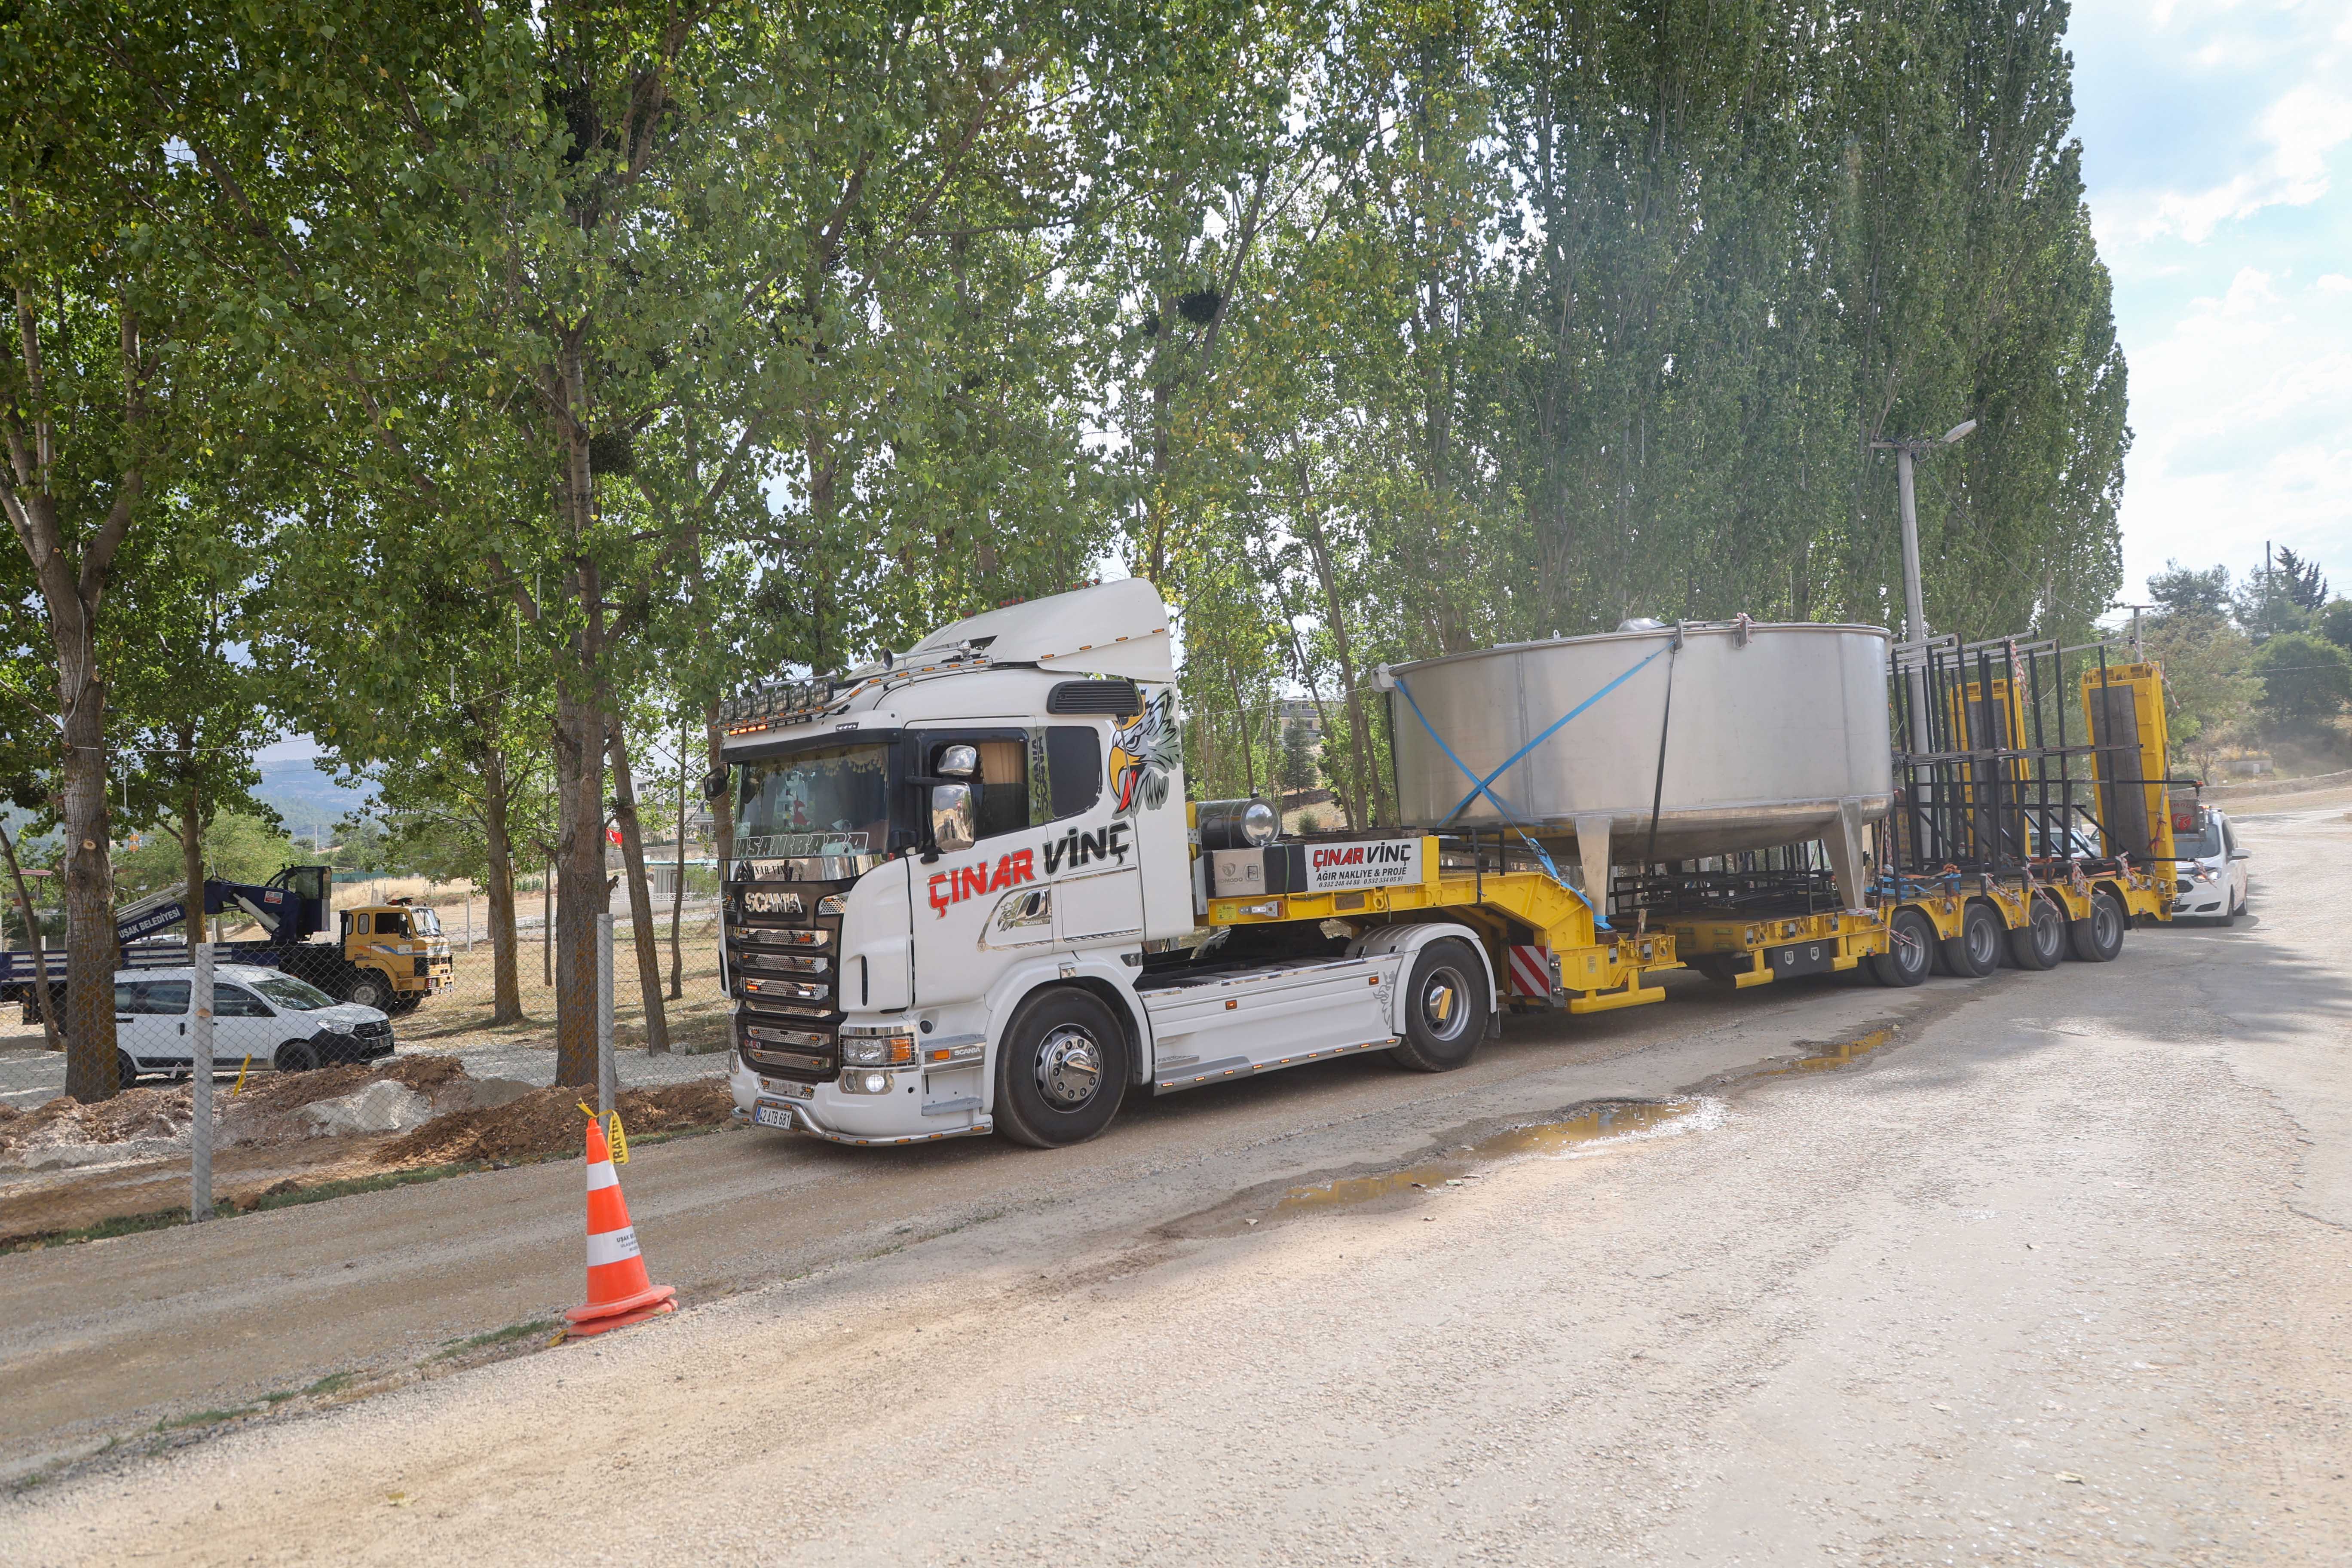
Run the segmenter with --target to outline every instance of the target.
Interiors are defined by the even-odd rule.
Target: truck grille
[[[735,999],[738,1047],[746,1067],[756,1073],[804,1081],[829,1079],[838,1069],[837,1028],[840,1019],[837,965],[838,918],[815,919],[811,912],[822,898],[846,884],[737,883],[729,886],[723,916],[730,994]],[[761,911],[746,913],[747,893],[798,895],[760,898]]]

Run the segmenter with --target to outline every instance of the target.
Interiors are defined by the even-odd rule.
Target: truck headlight
[[[902,1034],[859,1036],[844,1034],[840,1041],[844,1063],[855,1067],[911,1066],[915,1058],[913,1036]]]

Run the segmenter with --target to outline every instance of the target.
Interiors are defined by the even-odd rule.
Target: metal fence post
[[[614,1056],[614,918],[609,910],[598,913],[596,930],[596,973],[597,994],[596,1028],[598,1107],[600,1116],[610,1116],[616,1089]]]
[[[191,1129],[191,1221],[200,1222],[212,1217],[213,1089],[215,970],[215,944],[200,942],[192,946],[193,972],[190,1043],[192,1057],[191,1078],[193,1120]]]

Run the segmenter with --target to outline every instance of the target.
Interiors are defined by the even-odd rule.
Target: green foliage
[[[2260,710],[2273,722],[2291,734],[2317,731],[2352,702],[2352,655],[2332,643],[2305,632],[2284,632],[2271,637],[2253,656],[2251,670],[2263,684]]]
[[[2228,567],[2218,565],[2202,571],[2185,567],[2176,561],[2168,561],[2165,571],[2148,576],[2147,592],[2161,614],[2200,616],[2214,619],[2226,619],[2231,609]]]
[[[1294,719],[1283,726],[1278,780],[1285,790],[1298,791],[1313,787],[1316,773],[1314,737],[1305,722]]]
[[[2284,634],[2301,633],[2312,624],[2313,613],[2297,600],[2300,580],[2288,574],[2283,568],[2272,567],[2251,572],[2234,597],[2233,611],[2238,623],[2259,643]]]
[[[2337,598],[2324,605],[2315,619],[2315,629],[2341,648],[2352,649],[2352,599]]]
[[[285,867],[310,860],[271,820],[242,812],[218,812],[205,826],[202,837],[206,875],[238,883],[262,884]],[[138,847],[117,855],[115,866],[118,892],[127,900],[183,880],[182,846],[169,832],[143,834]]]
[[[2291,548],[2282,547],[2278,551],[2275,569],[2284,583],[2286,595],[2297,607],[2308,612],[2317,612],[2327,603],[2329,596],[2327,582],[2316,562],[2299,557]]]
[[[2249,737],[2264,683],[2250,671],[2255,650],[2250,638],[2221,615],[2200,610],[2177,610],[2153,618],[2143,631],[2146,654],[2163,668],[2169,703],[2168,728],[2176,752],[2194,760],[2200,774],[2214,774],[2221,751]],[[2185,574],[2212,584],[2221,574]]]

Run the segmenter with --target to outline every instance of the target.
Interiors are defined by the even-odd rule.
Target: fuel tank
[[[1614,633],[1500,647],[1386,668],[1400,811],[1405,822],[1432,829],[1518,826],[1538,840],[1574,840],[1587,890],[1606,889],[1610,864],[1686,859],[1820,838],[1826,843],[1850,906],[1860,905],[1867,826],[1888,812],[1893,793],[1887,668],[1890,632],[1866,626],[1738,622],[1633,624]]]

